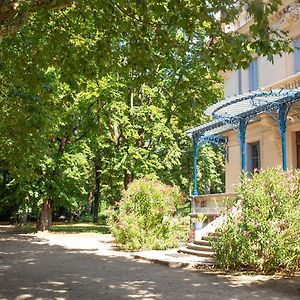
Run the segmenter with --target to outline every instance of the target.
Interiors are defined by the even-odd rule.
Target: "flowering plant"
[[[300,172],[283,172],[277,169],[268,169],[255,174],[250,178],[244,175],[237,190],[240,205],[236,205],[235,214],[229,212],[234,210],[232,208],[227,210],[228,214],[225,222],[222,227],[218,230],[219,238],[212,243],[216,253],[218,264],[227,269],[245,267],[261,271],[274,271],[279,269],[283,269],[287,271],[296,271],[300,269],[300,212],[299,208],[300,198]]]
[[[115,239],[118,246],[123,249],[127,250],[150,249],[164,249],[178,246],[180,242],[188,236],[189,223],[189,219],[177,215],[175,219],[176,209],[181,202],[183,198],[178,187],[174,186],[168,186],[157,180],[140,179],[132,182],[124,193],[122,198],[116,209],[112,209],[108,211],[108,224]]]
[[[194,216],[194,221],[197,222],[204,222],[206,220],[206,216],[203,214],[198,214],[195,218]]]

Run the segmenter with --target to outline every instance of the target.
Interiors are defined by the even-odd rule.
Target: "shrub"
[[[220,266],[227,269],[232,268],[248,268],[266,272],[278,270],[295,271],[300,269],[300,199],[300,176],[299,172],[283,172],[279,170],[269,169],[258,174],[254,174],[252,179],[244,176],[238,188],[238,199],[241,199],[235,205],[235,209],[231,209],[227,211],[228,215],[225,223],[218,231],[220,235],[213,243],[213,247],[216,252],[216,260]]]
[[[181,193],[177,187],[168,186],[158,181],[152,181],[145,179],[140,179],[132,182],[124,193],[120,202],[116,208],[108,210],[108,224],[118,246],[126,250],[149,249],[164,249],[172,247],[177,247],[181,240],[188,235],[189,224],[188,219],[178,216],[175,218],[173,217],[177,207],[180,203],[182,199]]]

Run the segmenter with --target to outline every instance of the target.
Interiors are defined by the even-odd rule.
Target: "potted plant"
[[[204,226],[204,221],[206,220],[206,216],[203,214],[198,214],[196,218],[195,217],[194,225],[194,229],[197,230],[201,230]]]

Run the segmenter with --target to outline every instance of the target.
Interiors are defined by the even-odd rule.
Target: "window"
[[[247,154],[248,152],[247,159],[247,170],[252,173],[255,172],[261,168],[260,150],[260,146],[259,142],[255,142],[257,143],[252,143],[247,145]]]
[[[258,81],[258,62],[257,58],[250,63],[249,68],[249,90],[252,91],[257,90],[259,86]]]
[[[300,37],[299,35],[296,39],[294,47],[295,48],[294,51],[294,61],[295,61],[294,65],[295,69],[295,73],[300,72]]]

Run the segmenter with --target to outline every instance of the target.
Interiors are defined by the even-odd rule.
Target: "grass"
[[[75,223],[73,224],[55,224],[53,225],[51,230],[52,232],[69,233],[80,233],[84,232],[84,233],[88,232],[104,234],[108,234],[109,230],[108,226],[104,225],[100,225],[89,223]]]
[[[13,232],[16,233],[24,234],[31,233],[35,233],[37,232],[36,228],[36,224],[34,223],[28,223],[25,225],[10,225],[6,224],[4,225],[10,226],[14,226]]]
[[[101,224],[100,225],[91,223],[54,223],[52,227],[51,232],[62,233],[93,233],[106,234],[110,233],[109,230],[108,226]],[[25,234],[28,233],[33,233],[37,232],[36,225],[35,223],[28,223],[25,225],[21,225],[23,226],[16,225],[15,228],[15,232],[17,233],[21,233]]]

